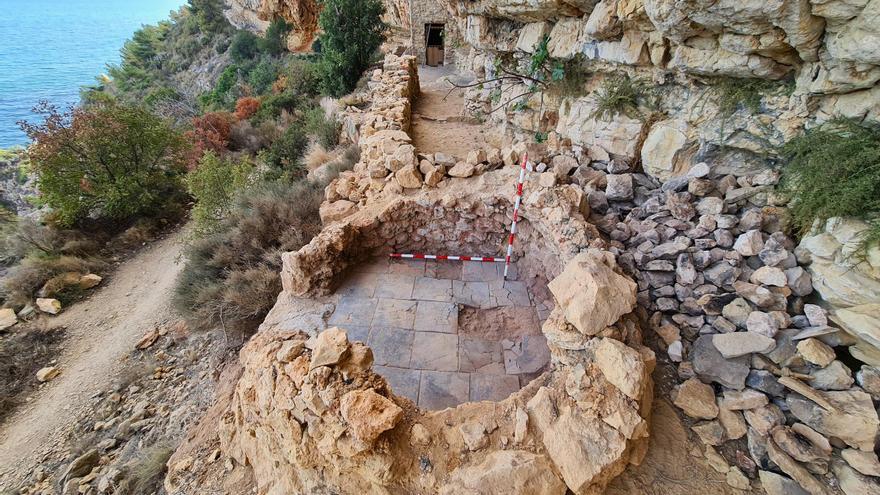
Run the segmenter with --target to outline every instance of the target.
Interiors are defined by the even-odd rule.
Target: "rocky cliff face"
[[[317,35],[318,29],[317,21],[320,10],[318,2],[314,0],[226,0],[227,8],[224,13],[231,23],[240,29],[245,29],[261,33],[265,31],[271,21],[277,18],[283,18],[292,28],[288,38],[288,48],[292,51],[302,51],[309,50]]]
[[[492,92],[498,87],[490,84],[471,92],[472,110],[511,125],[515,131],[550,132],[599,159],[607,154],[644,165],[646,171],[662,179],[681,174],[698,161],[711,162],[719,173],[745,174],[766,164],[767,153],[807,125],[840,116],[877,121],[880,108],[880,92],[875,85],[880,76],[880,28],[877,23],[880,1],[745,1],[660,0],[536,1],[483,0],[479,1],[448,1],[470,48],[466,67],[480,77],[493,78],[500,67],[525,68],[544,36],[549,36],[549,58],[566,63],[566,78],[579,71],[583,80],[579,87],[565,95],[544,94],[530,98],[525,105],[493,112]],[[658,88],[655,106],[641,109],[640,118],[622,115],[596,120],[596,92],[610,73],[624,73]],[[755,79],[780,82],[777,90],[766,90],[758,111],[741,108],[728,116],[719,102],[717,87],[723,83],[739,85]],[[528,84],[515,84],[503,89],[501,99],[521,93]]]

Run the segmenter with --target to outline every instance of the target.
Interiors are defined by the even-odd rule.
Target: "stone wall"
[[[295,330],[282,330],[273,322],[284,321],[287,328],[316,302],[283,294],[255,337],[241,350],[240,359],[244,369],[228,409],[219,421],[220,450],[238,464],[252,467],[259,493],[309,493],[317,489],[346,493],[465,493],[554,494],[597,494],[630,464],[638,464],[646,453],[652,388],[653,353],[641,345],[641,332],[634,314],[636,285],[619,271],[612,254],[600,249],[588,249],[569,259],[549,288],[558,304],[543,327],[553,359],[553,368],[504,401],[469,403],[432,413],[418,410],[410,400],[396,396],[382,377],[371,371],[372,351],[361,343],[349,343],[343,331],[332,328],[312,336]],[[315,269],[336,264],[336,252],[328,251]],[[167,480],[169,491],[181,473],[170,472]]]

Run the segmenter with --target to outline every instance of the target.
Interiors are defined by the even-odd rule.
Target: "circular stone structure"
[[[641,344],[640,319],[634,314],[637,285],[622,272],[594,228],[584,220],[586,202],[578,188],[564,186],[534,190],[526,195],[516,253],[518,278],[526,287],[546,287],[548,299],[528,308],[550,310],[540,329],[551,359],[543,372],[517,375],[522,388],[496,400],[470,400],[452,407],[435,410],[398,388],[390,374],[377,362],[389,356],[370,346],[372,328],[363,343],[363,322],[342,301],[363,291],[401,296],[408,290],[408,283],[352,283],[353,278],[369,279],[370,268],[377,264],[388,275],[409,270],[427,274],[429,266],[393,265],[385,258],[392,249],[480,254],[487,246],[502,246],[510,204],[508,196],[516,171],[507,169],[485,174],[476,179],[453,180],[443,189],[424,189],[412,195],[380,197],[345,219],[329,225],[303,249],[283,255],[283,292],[258,332],[241,351],[242,372],[218,421],[221,450],[235,461],[252,467],[259,493],[415,493],[597,494],[630,464],[640,462],[647,449],[654,354]],[[480,312],[497,308],[461,304],[458,331],[486,331],[489,318]],[[392,310],[379,318],[396,318],[400,314]],[[434,314],[434,331],[444,322]],[[368,324],[376,322],[378,301]],[[435,294],[425,280],[425,294]]]

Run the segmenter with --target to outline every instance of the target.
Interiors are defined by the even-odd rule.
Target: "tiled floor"
[[[441,409],[469,401],[501,400],[520,388],[546,367],[549,360],[549,351],[538,327],[546,312],[536,310],[531,293],[525,283],[516,280],[515,265],[512,272],[514,280],[502,281],[503,265],[495,263],[379,259],[357,268],[337,290],[338,303],[327,324],[348,330],[350,340],[366,341],[372,348],[375,359],[374,369],[388,380],[395,392],[408,397],[424,409]],[[465,306],[487,309],[502,307],[518,307],[517,311],[534,311],[534,329],[521,336],[491,340],[459,333],[459,309]]]

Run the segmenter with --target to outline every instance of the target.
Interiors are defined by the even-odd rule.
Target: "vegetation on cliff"
[[[880,130],[862,125],[850,120],[836,120],[806,131],[803,135],[788,142],[782,149],[782,153],[787,162],[784,170],[782,189],[791,199],[789,207],[794,226],[802,235],[810,230],[817,219],[823,221],[832,217],[853,217],[867,221],[873,227],[860,239],[863,247],[880,242]]]
[[[338,97],[350,92],[355,86],[361,75],[374,59],[376,50],[384,40],[384,33],[387,27],[380,18],[384,13],[384,4],[379,0],[325,0],[319,19],[319,25],[323,32],[318,41],[322,55],[320,65],[323,78],[322,88],[329,94]]]

